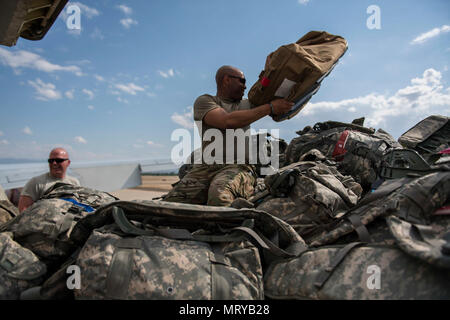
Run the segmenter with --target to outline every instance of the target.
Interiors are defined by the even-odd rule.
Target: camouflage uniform
[[[164,198],[164,201],[189,203],[194,204],[205,204],[215,206],[230,206],[234,199],[240,197],[248,199],[253,192],[257,177],[254,166],[245,164],[217,164],[213,165],[199,164],[193,167],[174,187]]]

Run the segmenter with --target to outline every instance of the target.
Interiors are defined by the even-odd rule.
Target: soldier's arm
[[[28,196],[21,195],[19,199],[18,207],[19,211],[20,212],[24,211],[27,208],[33,204],[34,202],[32,198]]]
[[[228,113],[223,108],[216,108],[208,112],[204,117],[205,123],[213,127],[221,129],[235,129],[244,127],[258,120],[267,115],[271,115],[271,108],[269,104],[265,104],[248,110],[239,110]],[[293,103],[283,99],[278,99],[273,101],[272,100],[273,109],[273,113],[277,115],[279,114],[283,114],[290,110],[293,105]]]

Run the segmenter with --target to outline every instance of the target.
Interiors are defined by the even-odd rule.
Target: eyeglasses
[[[50,164],[54,162],[58,163],[58,164],[63,162],[67,160],[69,160],[69,159],[53,158],[49,159],[48,158],[48,163],[50,163]]]
[[[237,77],[239,76],[228,75],[228,77],[239,79],[240,82],[245,85],[246,81],[246,80],[245,78]]]

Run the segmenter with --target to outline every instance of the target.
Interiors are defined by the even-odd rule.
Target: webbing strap
[[[358,235],[359,239],[363,242],[368,242],[366,243],[372,242],[371,236],[370,235],[366,227],[362,222],[360,216],[356,214],[350,216],[346,218],[350,221]]]
[[[115,245],[116,247],[111,262],[108,274],[106,280],[106,297],[109,299],[126,299],[129,285],[133,269],[133,262],[134,248],[139,245],[135,239],[124,238],[117,241]]]
[[[120,208],[115,206],[112,209],[112,215],[114,219],[115,222],[124,233],[132,235],[154,235],[154,231],[152,230],[145,230],[137,227],[130,222],[125,215],[124,211]]]
[[[242,231],[244,232],[255,240],[262,248],[279,257],[287,258],[297,256],[301,251],[299,246],[295,246],[291,245],[289,252],[284,250],[277,246],[263,235],[258,234],[253,230],[249,228],[245,227],[237,227],[232,229]]]
[[[354,248],[365,243],[360,242],[355,242],[347,245],[339,250],[338,252],[332,259],[329,266],[319,272],[319,273],[314,284],[314,285],[320,289],[321,289],[336,268],[343,260],[348,253]]]

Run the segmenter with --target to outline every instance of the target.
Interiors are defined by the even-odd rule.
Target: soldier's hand
[[[271,101],[271,102],[273,106],[273,113],[276,115],[280,115],[284,114],[289,111],[290,111],[294,103],[286,100],[284,99],[278,99]]]

